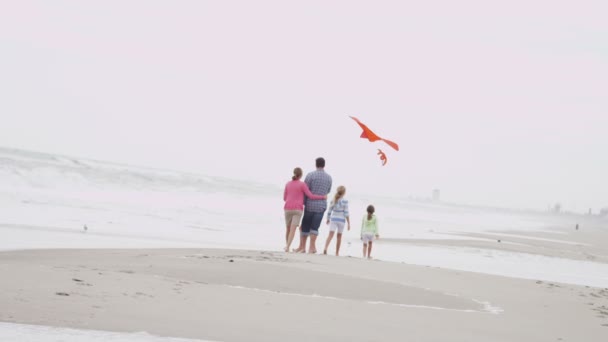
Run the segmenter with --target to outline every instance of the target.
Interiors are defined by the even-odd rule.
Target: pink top
[[[287,183],[285,187],[284,194],[284,199],[285,203],[284,208],[286,210],[304,210],[304,195],[312,199],[320,200],[327,198],[323,195],[316,195],[311,193],[307,185],[303,182],[299,180],[292,180]]]

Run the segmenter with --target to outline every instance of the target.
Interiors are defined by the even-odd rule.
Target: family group
[[[342,239],[342,235],[345,228],[350,231],[350,224],[349,203],[345,197],[346,189],[343,185],[337,187],[335,195],[330,200],[329,208],[327,204],[327,196],[332,190],[332,178],[325,170],[325,159],[320,157],[315,160],[316,170],[308,173],[302,182],[303,170],[297,166],[293,171],[292,180],[285,185],[284,192],[284,208],[286,227],[285,241],[286,240],[285,252],[289,252],[298,227],[300,231],[300,241],[299,246],[291,251],[299,253],[306,253],[306,244],[309,239],[308,253],[316,253],[316,242],[320,226],[327,211],[326,225],[329,225],[329,233],[325,242],[323,254],[326,254],[334,235],[336,235],[336,256],[338,256]],[[366,212],[361,221],[360,237],[363,242],[363,257],[371,260],[372,241],[379,238],[378,221],[372,204],[367,206]]]

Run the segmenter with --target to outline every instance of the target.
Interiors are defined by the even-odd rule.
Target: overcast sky
[[[608,2],[600,0],[556,1],[333,1],[16,1],[0,0],[0,145],[112,161],[266,181],[283,184],[297,165],[310,172],[318,155],[327,158],[327,171],[350,191],[395,195],[429,197],[433,188],[440,188],[444,200],[464,203],[540,209],[559,202],[567,209],[581,211],[608,205]],[[362,131],[348,115],[356,116],[378,134],[400,144],[399,152],[380,142],[371,143],[358,137]],[[385,151],[389,162],[382,167],[376,149]]]

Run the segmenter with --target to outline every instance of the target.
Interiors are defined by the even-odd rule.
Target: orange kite
[[[399,149],[398,144],[389,140],[380,137],[373,132],[364,124],[360,122],[357,118],[350,116],[353,120],[355,120],[358,124],[363,130],[363,131],[360,137],[363,138],[367,139],[371,142],[380,141],[378,140],[383,141],[394,149],[398,151]]]
[[[380,149],[378,149],[378,153],[376,154],[380,155],[380,159],[382,162],[383,167],[387,162],[387,158],[384,152]]]

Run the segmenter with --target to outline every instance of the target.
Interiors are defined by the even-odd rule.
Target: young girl
[[[316,195],[311,193],[306,183],[300,181],[302,174],[302,168],[296,167],[293,171],[292,180],[285,185],[284,192],[284,207],[286,226],[286,246],[284,249],[287,253],[295,235],[295,232],[300,223],[304,207],[304,193],[308,198],[315,199],[325,199],[328,197],[324,195]]]
[[[367,208],[367,215],[364,216],[362,220],[361,231],[361,238],[363,242],[363,257],[371,258],[372,243],[375,237],[377,239],[379,238],[378,223],[376,215],[374,214],[375,210],[374,205],[369,205]]]
[[[336,256],[338,256],[341,243],[341,239],[345,224],[347,224],[348,230],[350,230],[350,224],[348,202],[344,197],[346,190],[344,186],[339,186],[329,207],[327,218],[327,224],[330,225],[329,230],[329,234],[326,240],[324,251],[323,253],[327,255],[327,250],[336,231],[337,231]]]

